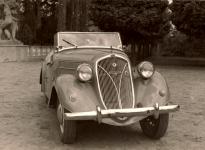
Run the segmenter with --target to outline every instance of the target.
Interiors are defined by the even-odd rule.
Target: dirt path
[[[138,149],[143,150],[203,150],[205,146],[205,74],[205,68],[177,67],[158,67],[158,69],[166,77],[169,84],[172,95],[172,101],[181,105],[181,111],[171,116],[168,133],[165,137],[160,140],[156,141],[151,140],[144,136],[137,125],[133,130],[129,129],[113,127],[105,125],[98,125],[94,123],[84,123],[79,125],[79,133],[78,141],[73,145],[63,145],[60,141],[58,130],[57,121],[55,115],[55,111],[46,107],[44,96],[40,91],[40,85],[38,84],[40,67],[40,63],[36,62],[30,63],[0,63],[0,124],[0,150],[75,150],[79,150],[83,149],[88,150],[96,149],[119,150],[134,150]]]

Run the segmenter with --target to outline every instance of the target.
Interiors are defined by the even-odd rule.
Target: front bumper
[[[178,105],[173,105],[163,106],[159,106],[156,102],[155,106],[151,107],[136,108],[122,109],[115,109],[101,110],[101,108],[99,107],[97,107],[96,111],[83,112],[69,113],[64,113],[64,119],[67,120],[95,120],[99,122],[100,124],[102,121],[102,119],[107,118],[116,118],[116,117],[120,118],[129,117],[133,117],[137,116],[146,117],[152,115],[157,119],[159,116],[159,114],[163,114],[177,111],[181,107]]]

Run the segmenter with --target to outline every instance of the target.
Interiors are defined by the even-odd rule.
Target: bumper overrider
[[[64,113],[64,119],[67,120],[95,120],[99,122],[100,124],[102,121],[102,119],[107,118],[126,117],[133,117],[137,116],[146,117],[152,115],[157,119],[159,116],[159,114],[162,114],[174,112],[179,110],[180,108],[180,106],[179,105],[175,105],[159,106],[157,102],[155,105],[156,106],[150,107],[137,108],[121,109],[113,109],[103,110],[99,107],[96,108],[96,111],[82,112],[68,113]]]

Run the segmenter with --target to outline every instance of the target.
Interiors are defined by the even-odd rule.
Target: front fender
[[[159,73],[155,71],[154,76],[153,74],[152,78],[146,80],[141,78],[141,77],[135,79],[134,82],[135,95],[136,103],[136,107],[149,107],[154,106],[157,102],[160,106],[167,105],[168,101],[170,96],[169,89],[165,80],[163,76]]]
[[[75,76],[70,74],[65,74],[67,75],[62,75],[58,77],[57,77],[56,81],[55,86],[59,100],[63,107],[70,111],[71,112],[80,112],[91,111],[96,110],[96,106],[100,106],[95,90],[91,82],[90,83],[88,82],[84,83],[79,81]]]

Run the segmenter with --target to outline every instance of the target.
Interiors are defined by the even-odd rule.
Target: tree
[[[122,1],[114,0],[93,0],[91,7],[91,18],[97,26],[99,26],[102,30],[109,31],[118,31],[130,38],[130,39],[135,38],[139,39],[148,40],[156,38],[159,39],[165,35],[169,32],[170,24],[169,16],[167,12],[168,2],[164,0],[140,0],[136,1],[130,0],[120,0]]]
[[[147,43],[155,44],[170,31],[170,14],[168,9],[168,5],[169,5],[167,0],[119,0],[94,0],[91,2],[90,13],[90,17],[92,21],[93,19],[94,24],[104,31],[116,31],[120,32],[123,40],[124,44],[131,43],[137,43],[140,50],[141,45],[148,45]]]
[[[41,44],[52,44],[53,42],[52,38],[56,30],[57,21],[56,16],[56,9],[58,2],[58,0],[17,0],[19,13],[19,16],[21,16],[20,22],[19,35],[18,34],[19,39],[25,43],[28,43],[26,39],[26,34],[30,40],[29,44],[35,44],[33,43]],[[31,35],[27,35],[27,34],[23,32],[27,32],[28,31],[32,32],[28,34],[32,34]]]
[[[171,5],[172,15],[172,20],[178,30],[184,33],[190,37],[201,38],[205,37],[205,1],[199,0],[174,0],[172,6]]]

